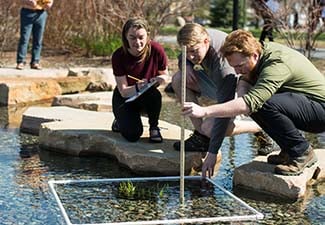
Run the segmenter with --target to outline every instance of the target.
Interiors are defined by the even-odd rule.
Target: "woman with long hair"
[[[122,43],[124,44],[113,53],[112,60],[113,71],[117,85],[113,94],[113,111],[115,119],[112,125],[112,130],[117,131],[130,142],[138,141],[143,133],[143,125],[141,119],[142,113],[148,116],[150,142],[156,142],[158,143],[163,141],[158,124],[161,109],[162,95],[156,87],[164,83],[169,79],[168,72],[167,57],[162,46],[158,43],[150,40],[150,30],[146,20],[139,18],[129,19],[124,25],[122,31]],[[129,98],[136,95],[144,88],[153,82],[158,84],[152,87],[135,100],[128,102]]]

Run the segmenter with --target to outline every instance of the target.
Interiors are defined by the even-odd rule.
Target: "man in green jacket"
[[[228,35],[220,51],[237,73],[242,75],[238,85],[238,90],[242,93],[242,97],[237,98],[224,103],[203,107],[191,102],[184,103],[183,114],[191,117],[200,118],[216,117],[217,118],[227,118],[242,114],[248,115],[280,146],[281,150],[280,155],[269,155],[267,163],[276,164],[275,173],[283,175],[298,175],[303,172],[304,168],[312,166],[317,160],[314,152],[308,141],[304,137],[299,130],[315,133],[320,133],[325,131],[325,78],[308,59],[298,52],[285,46],[275,43],[261,43],[253,37],[251,33],[241,30],[237,30]],[[212,175],[214,165],[209,165],[205,172]]]

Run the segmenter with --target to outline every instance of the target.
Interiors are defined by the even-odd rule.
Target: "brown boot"
[[[278,147],[275,142],[274,142],[270,136],[263,131],[262,131],[254,134],[256,138],[257,146],[258,144],[258,149],[257,151],[258,155],[267,155],[272,152],[275,151],[276,147]]]
[[[288,161],[275,167],[275,173],[277,174],[290,176],[293,175],[297,175],[301,174],[306,167],[310,167],[316,163],[317,162],[317,158],[312,148],[310,146],[304,153],[302,156],[296,157],[289,157]]]
[[[277,155],[273,154],[268,156],[267,158],[267,162],[270,164],[278,165],[280,164],[284,164],[287,160],[288,162],[289,157],[288,153],[284,151],[282,151]]]

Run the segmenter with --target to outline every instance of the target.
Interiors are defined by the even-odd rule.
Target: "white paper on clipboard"
[[[125,103],[127,103],[131,102],[135,100],[139,97],[144,93],[150,89],[150,88],[154,86],[158,86],[158,82],[156,79],[155,81],[148,83],[140,90],[133,96],[132,96],[125,101]]]

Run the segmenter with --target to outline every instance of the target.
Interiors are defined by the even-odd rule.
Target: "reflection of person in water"
[[[20,172],[16,175],[15,179],[17,184],[26,186],[33,189],[38,190],[34,192],[39,194],[39,190],[47,191],[48,187],[47,183],[43,180],[42,176],[47,172],[46,168],[42,166],[39,155],[30,151],[26,150],[21,150],[20,155],[22,158],[18,171]]]

